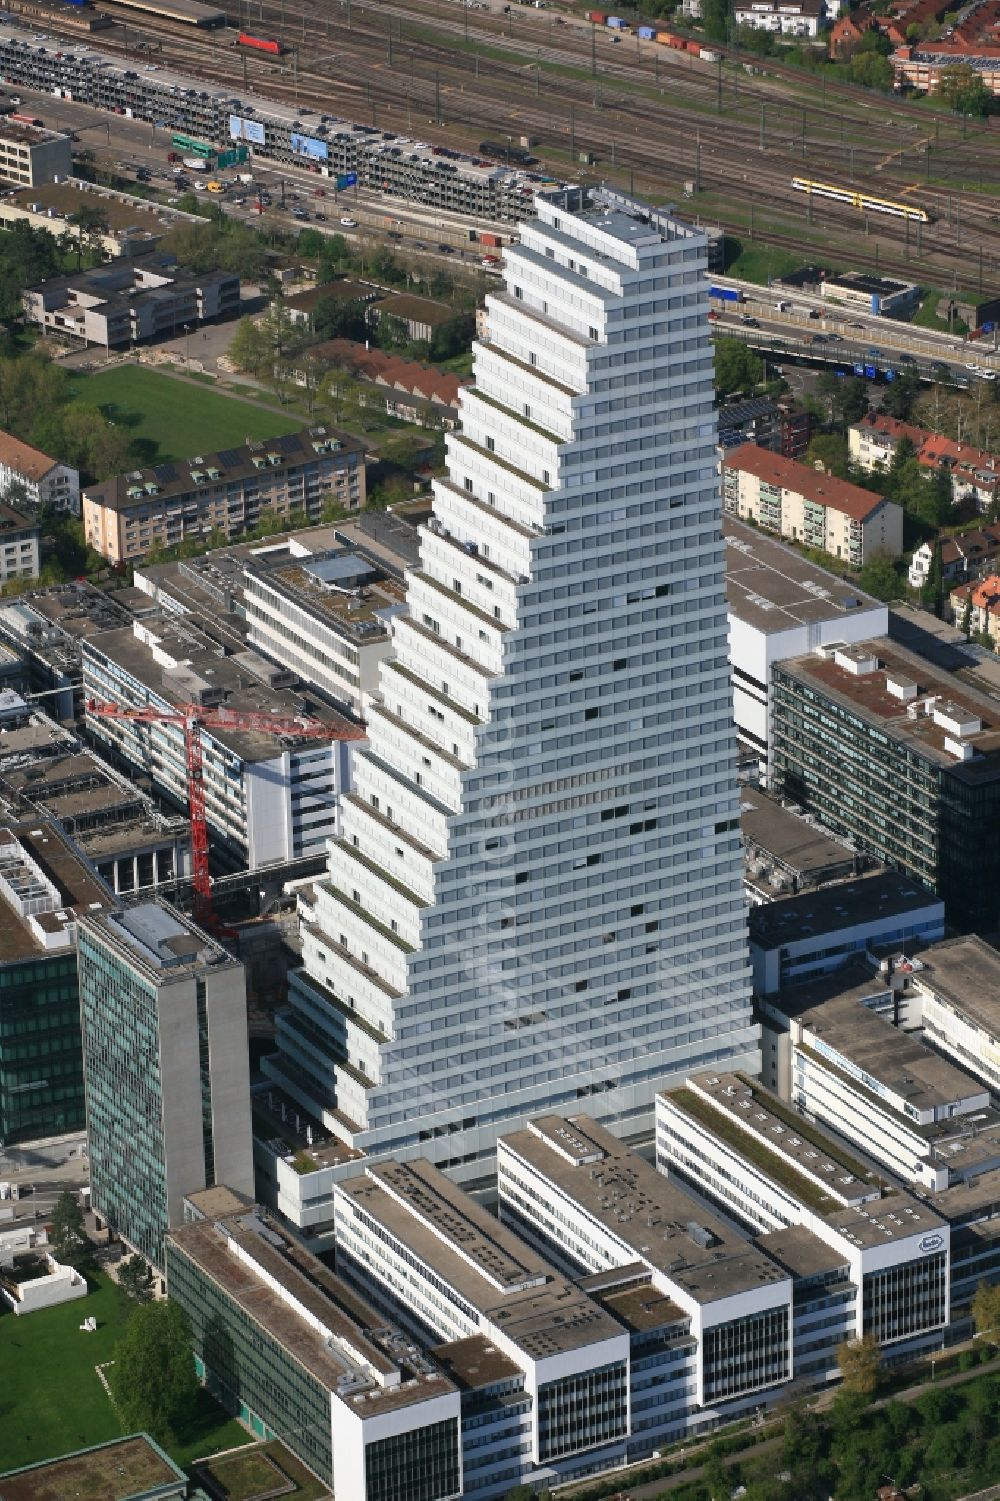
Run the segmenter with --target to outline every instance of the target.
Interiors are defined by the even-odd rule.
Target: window
[[[491,436],[487,436],[486,441],[486,449],[491,453],[495,453],[495,439]]]

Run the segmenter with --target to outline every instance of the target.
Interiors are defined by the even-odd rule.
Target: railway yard
[[[446,0],[389,0],[375,5],[336,0],[229,0],[219,11],[187,0],[142,0],[144,10],[113,0],[95,0],[104,27],[86,38],[84,52],[118,60],[132,82],[128,114],[162,124],[212,131],[220,143],[228,137],[223,114],[231,109],[266,123],[271,100],[287,135],[275,134],[257,156],[304,166],[302,138],[320,142],[315,168],[354,170],[357,164],[322,143],[354,121],[368,153],[379,154],[366,185],[404,196],[421,196],[398,170],[414,141],[440,170],[440,146],[476,153],[482,136],[514,146],[527,140],[541,172],[561,180],[610,181],[657,202],[690,200],[683,210],[740,238],[810,258],[825,257],[841,268],[874,268],[936,286],[1000,294],[1000,156],[988,121],[966,122],[920,102],[879,95],[845,84],[820,84],[772,60],[753,66],[728,54],[713,62],[632,35],[612,42],[613,32],[552,11],[513,6],[507,15]],[[441,206],[499,219],[514,219],[531,197],[533,176],[521,168],[467,202],[443,197]],[[81,24],[75,7],[47,8],[25,0],[25,11],[9,17],[36,50]],[[216,111],[172,116],[158,88],[174,70],[210,86]],[[30,59],[14,72],[0,33],[0,64],[9,83],[29,86]],[[794,180],[840,185],[846,200],[795,190]],[[241,34],[281,48],[240,45]],[[70,79],[72,98],[87,98]]]

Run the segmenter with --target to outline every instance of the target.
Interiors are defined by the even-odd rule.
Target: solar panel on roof
[[[226,469],[240,465],[244,460],[244,449],[232,449],[221,451],[217,457],[220,468]]]
[[[266,447],[271,450],[283,453],[290,453],[298,451],[300,446],[299,434],[293,433],[280,436],[274,439],[267,440]]]
[[[154,477],[157,482],[162,484],[172,482],[178,480],[178,472],[175,466],[170,463],[166,463],[154,468],[153,473]]]

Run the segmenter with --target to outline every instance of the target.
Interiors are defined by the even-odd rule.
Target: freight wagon
[[[519,166],[531,166],[537,163],[538,159],[522,147],[487,141],[481,141],[479,148],[481,155]]]

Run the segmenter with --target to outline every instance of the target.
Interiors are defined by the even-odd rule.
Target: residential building
[[[347,510],[358,510],[365,502],[364,448],[359,442],[318,425],[307,430],[145,470],[131,471],[87,488],[83,494],[83,518],[86,541],[113,564],[143,561],[154,546],[170,548],[192,538],[200,539],[211,533],[234,539],[272,517],[276,521],[298,514],[316,523],[329,503]]]
[[[745,860],[745,886],[750,904],[771,903],[788,895],[827,887],[859,875],[874,863],[820,825],[815,818],[790,805],[785,805],[761,788],[744,784],[741,788],[741,823]]]
[[[896,558],[902,550],[902,508],[875,493],[747,443],[723,457],[723,488],[725,511],[803,545],[818,548],[858,569],[878,554]]]
[[[887,632],[888,608],[797,552],[728,514],[722,523],[726,549],[726,590],[729,620],[729,653],[733,677],[733,705],[738,738],[758,755],[763,776],[767,774],[772,718],[772,665],[822,644],[858,642]]]
[[[112,904],[111,894],[69,843],[56,825],[0,825],[0,1125],[0,1139],[7,1145],[78,1131],[84,1126],[84,1087],[77,970],[76,929],[78,916]]]
[[[949,1226],[934,1210],[900,1188],[887,1185],[879,1172],[832,1136],[744,1075],[702,1074],[657,1097],[656,1161],[662,1173],[691,1185],[756,1234],[756,1248],[786,1266],[793,1279],[794,1376],[798,1381],[821,1384],[839,1375],[837,1355],[841,1342],[873,1334],[888,1361],[910,1360],[920,1349],[940,1348],[950,1315]]]
[[[71,142],[68,135],[12,119],[0,119],[0,180],[31,188],[71,176],[73,170]]]
[[[393,292],[381,297],[369,306],[369,319],[378,326],[384,322],[404,333],[407,338],[414,342],[430,342],[437,330],[455,322],[460,316],[451,305],[430,299],[403,293]]]
[[[811,420],[807,409],[790,400],[775,400],[769,397],[755,397],[744,401],[730,402],[720,407],[718,417],[720,447],[725,450],[749,442],[791,458],[798,458],[804,455],[809,443]]]
[[[188,1195],[184,1218],[164,1239],[169,1295],[187,1312],[192,1327],[196,1366],[209,1388],[261,1438],[279,1438],[339,1495],[375,1501],[446,1501],[471,1493],[463,1487],[460,1391],[441,1365],[372,1310],[360,1296],[243,1196],[222,1185]]]
[[[951,653],[957,670],[937,665],[915,651],[884,637],[847,648],[821,648],[815,653],[775,664],[771,788],[820,818],[834,832],[850,838],[855,848],[905,872],[941,897],[953,925],[992,931],[1000,913],[1000,851],[981,835],[1000,811],[1000,705],[988,678],[973,670],[966,655]]]
[[[14,489],[19,503],[27,501],[37,505],[47,505],[79,516],[80,510],[79,472],[70,466],[51,458],[46,454],[6,432],[0,432],[0,493],[7,493]]]
[[[969,67],[982,82],[987,92],[996,95],[1000,94],[1000,46],[985,43],[969,46],[957,38],[899,46],[889,57],[893,72],[894,87],[932,94],[938,90],[945,70],[960,65]]]
[[[641,1458],[688,1432],[702,1432],[776,1399],[793,1376],[792,1276],[733,1226],[586,1116],[549,1117],[532,1120],[526,1129],[500,1138],[498,1145],[499,1217],[551,1258],[629,1329],[630,1458]]]
[[[1000,459],[985,451],[880,413],[872,412],[848,429],[849,454],[852,462],[868,472],[890,468],[900,443],[905,440],[911,444],[918,462],[934,473],[947,469],[951,478],[952,495],[956,504],[970,500],[985,514],[1000,496]],[[970,541],[960,535],[952,539],[944,539],[944,546],[953,541],[960,547]]]
[[[298,675],[255,652],[220,618],[165,613],[147,620],[136,618],[130,628],[109,631],[84,642],[82,664],[85,700],[170,712],[190,703],[259,715],[307,716],[328,722],[334,734],[343,724],[343,714],[311,686],[298,685]],[[338,827],[339,797],[349,783],[345,741],[281,737],[261,728],[200,727],[207,824],[214,837],[213,852],[222,866],[255,868],[320,852]],[[86,729],[124,767],[148,776],[155,791],[185,813],[188,807],[188,773],[182,724],[106,718],[87,710]]]
[[[825,276],[820,285],[820,295],[826,300],[881,316],[892,317],[906,317],[919,306],[921,291],[920,286],[865,273],[846,273]]]
[[[849,57],[866,32],[877,28],[877,19],[862,5],[855,12],[842,14],[836,19],[831,29],[828,42],[830,55],[834,59]]]
[[[949,604],[952,621],[962,629],[967,629],[970,636],[974,634],[989,636],[995,647],[1000,638],[1000,575],[993,574],[975,582],[959,585],[953,588],[949,596]]]
[[[819,1121],[860,1148],[905,1183],[939,1191],[964,1174],[962,1153],[982,1137],[986,1150],[971,1153],[977,1165],[968,1172],[1000,1167],[1000,1114],[991,1110],[988,1087],[922,1042],[909,1028],[908,999],[892,984],[891,965],[872,967],[861,962],[827,978],[789,987],[757,1001],[764,1026],[764,1082],[809,1119]]]
[[[294,377],[299,384],[309,387],[320,370],[339,369],[375,388],[370,395],[366,392],[358,398],[366,405],[384,399],[388,414],[426,426],[455,427],[457,420],[458,393],[468,379],[422,363],[348,339],[336,338],[312,346],[303,352]]]
[[[316,309],[322,302],[370,304],[380,297],[379,289],[366,282],[358,282],[345,278],[338,279],[311,287],[282,299],[282,307],[292,322],[313,328]]]
[[[917,589],[927,582],[936,550],[940,554],[943,582],[949,583],[974,577],[989,567],[990,562],[1000,553],[1000,523],[986,525],[980,530],[963,532],[944,538],[934,546],[927,541],[914,550],[908,574],[908,583]]]
[[[253,1189],[246,995],[243,966],[189,920],[164,903],[147,902],[131,907],[81,915],[78,930],[80,1003],[92,1206],[99,1221],[162,1270],[164,1231],[182,1223],[184,1195],[222,1182],[250,1195]]]
[[[755,994],[770,995],[792,984],[840,969],[857,957],[881,946],[933,942],[945,936],[944,903],[910,876],[891,870],[862,876],[753,906],[750,913],[750,942]]]
[[[406,607],[390,619],[393,647],[366,708],[369,741],[352,756],[353,791],[343,802],[341,836],[331,845],[328,876],[301,897],[304,970],[294,974],[266,1072],[327,1129],[371,1157],[427,1155],[471,1177],[488,1173],[497,1135],[540,1109],[574,1111],[583,1100],[622,1133],[650,1125],[654,1089],[693,1060],[754,1059],[724,607],[703,234],[613,193],[597,197],[542,197],[506,257],[506,285],[488,296],[490,341],[476,347],[476,385],[461,392],[462,429],[448,435],[448,476],[434,483],[434,516],[420,534],[420,566],[409,573]],[[622,474],[623,444],[643,443],[643,454]],[[609,392],[623,392],[621,414],[605,411]]]
[[[10,506],[0,502],[0,586],[16,578],[36,578],[40,570],[40,527],[26,516]]]
[[[737,0],[734,10],[734,17],[737,27],[743,26],[798,38],[814,38],[818,36],[825,13],[824,0]]]
[[[53,333],[106,348],[127,347],[177,333],[209,321],[237,315],[240,307],[240,277],[227,272],[213,271],[190,275],[179,272],[173,257],[148,254],[139,259],[126,256],[94,268],[52,278],[26,291],[24,299],[25,319],[46,334]]]

